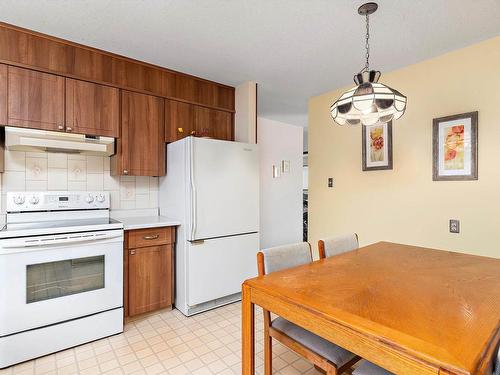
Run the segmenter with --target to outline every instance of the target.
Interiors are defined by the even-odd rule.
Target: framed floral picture
[[[477,152],[478,142],[478,111],[433,119],[433,180],[437,181],[450,180],[454,181],[459,180],[478,180],[478,174]]]
[[[362,171],[384,170],[393,169],[392,140],[392,121],[388,123],[379,123],[374,125],[362,127]]]

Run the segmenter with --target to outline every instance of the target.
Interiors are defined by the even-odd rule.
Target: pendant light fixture
[[[406,108],[407,98],[399,92],[378,82],[381,75],[380,71],[370,70],[369,62],[370,52],[369,39],[370,35],[369,22],[369,16],[377,10],[378,4],[371,2],[359,6],[358,13],[366,18],[366,35],[365,39],[366,59],[365,66],[359,73],[354,76],[354,81],[356,86],[342,94],[338,100],[330,107],[331,117],[340,125],[356,125],[360,124],[367,125],[373,125],[379,122],[385,123],[399,118],[403,115]]]

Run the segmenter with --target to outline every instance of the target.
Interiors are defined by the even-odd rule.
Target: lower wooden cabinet
[[[174,257],[175,227],[165,227],[161,228],[143,229],[127,231],[125,238],[124,261],[124,308],[126,318],[141,314],[172,306],[174,294]]]
[[[149,247],[129,250],[129,271],[128,275],[129,281],[129,316],[132,316],[143,313],[167,307],[172,305],[172,297],[171,282],[172,266],[171,262],[172,254],[172,249],[170,245]]]

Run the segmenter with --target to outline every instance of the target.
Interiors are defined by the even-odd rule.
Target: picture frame
[[[392,128],[392,121],[385,123],[379,123],[372,125],[362,127],[362,171],[393,170]]]
[[[432,119],[433,121],[433,181],[453,181],[474,180],[478,180],[478,112],[476,111]]]

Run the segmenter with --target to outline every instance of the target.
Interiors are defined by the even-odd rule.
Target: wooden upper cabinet
[[[117,138],[120,136],[119,127],[120,118],[119,113],[120,108],[119,103],[119,90],[115,88],[83,81],[66,78],[66,131],[76,133],[100,136],[105,136]]]
[[[219,86],[218,85],[217,92],[216,106],[222,108],[233,109],[234,111],[235,105],[235,89],[231,87]]]
[[[117,148],[116,153],[111,160],[111,171],[113,175],[154,176],[165,175],[165,159],[164,100],[158,97],[121,90],[121,136],[117,141]]]
[[[8,69],[7,65],[0,64],[0,125],[3,125],[7,124],[7,108],[8,104],[7,89],[8,73]]]
[[[214,138],[214,130],[215,112],[208,108],[196,106],[194,109],[194,113],[195,131],[197,136]]]
[[[194,107],[192,104],[169,100],[165,100],[165,142],[173,142],[175,141],[191,135],[195,135],[194,118]]]
[[[170,100],[166,100],[165,107],[165,142],[172,142],[191,135],[203,137],[207,137],[224,140],[233,140],[233,128],[232,113],[208,108],[187,103]]]
[[[233,117],[232,113],[221,111],[215,110],[214,138],[219,139],[231,141],[234,139],[233,134],[233,124],[232,117]]]
[[[0,107],[0,122],[4,125],[54,131],[62,131],[99,136],[119,137],[119,89],[78,80],[70,79],[50,74],[4,65],[0,65]]]
[[[224,111],[215,110],[208,108],[197,106],[195,106],[194,111],[195,132],[197,136],[214,138],[224,140],[232,140],[233,136],[232,135],[232,114]]]
[[[65,117],[64,112],[64,78],[59,76],[39,72],[10,66],[8,66],[7,83],[7,104],[6,125],[47,130],[58,131],[64,130]]]

